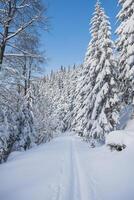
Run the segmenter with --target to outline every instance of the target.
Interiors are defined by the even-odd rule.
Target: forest
[[[0,60],[0,146],[0,162],[5,161],[10,153],[17,150],[26,150],[49,140],[56,134],[67,131],[73,131],[95,144],[96,142],[105,143],[105,137],[108,133],[121,127],[120,123],[121,113],[123,109],[129,106],[133,109],[134,93],[134,46],[133,38],[134,30],[133,26],[134,20],[134,14],[133,1],[124,1],[120,0],[121,8],[117,17],[120,23],[116,31],[118,38],[114,43],[111,38],[111,29],[109,19],[99,1],[97,2],[93,16],[91,20],[90,27],[91,39],[88,46],[84,62],[79,66],[72,66],[68,68],[63,66],[56,72],[51,71],[51,75],[46,75],[42,78],[36,74],[41,73],[41,67],[45,59],[40,51],[40,41],[39,32],[41,28],[46,32],[49,28],[49,20],[47,14],[47,9],[42,2],[33,0],[29,1],[3,0],[0,4]]]
[[[44,73],[44,67],[47,61],[47,51],[41,47],[43,40],[41,33],[45,34],[51,32],[51,19],[48,14],[48,7],[44,0],[1,0],[0,3],[0,200],[102,200],[134,200],[134,176],[133,172],[134,160],[133,156],[134,154],[134,0],[117,0],[119,11],[115,23],[115,27],[111,26],[110,19],[105,10],[106,5],[97,0],[92,16],[90,16],[89,35],[90,37],[84,59],[81,63],[68,66],[61,65],[58,70],[52,69],[50,73]],[[113,39],[113,33],[116,28],[116,39]]]

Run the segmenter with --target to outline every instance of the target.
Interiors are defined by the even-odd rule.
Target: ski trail
[[[70,176],[72,183],[72,185],[70,195],[70,199],[75,200],[81,200],[81,193],[80,186],[79,182],[80,184],[79,176],[76,163],[75,159],[74,148],[73,142],[71,139],[70,150],[70,173],[71,171]]]
[[[76,182],[75,186],[74,195],[76,190],[76,195],[75,195],[73,200],[90,200],[88,191],[90,190],[87,188],[87,184],[86,179],[84,175],[82,166],[81,166],[78,153],[76,147],[76,143],[74,142],[76,142],[74,138],[72,138],[72,144],[73,160],[73,164],[75,171],[75,180],[77,180],[77,184]]]
[[[62,183],[63,172],[64,164],[64,159],[61,159],[61,163],[63,163],[61,165],[59,179],[59,184],[57,190],[56,199],[54,200],[62,200],[62,192],[63,188]]]
[[[102,148],[90,149],[87,143],[77,136],[64,136],[62,137],[58,137],[54,139],[49,143],[45,144],[23,153],[13,154],[9,161],[7,163],[0,165],[0,200],[71,200],[120,200],[118,199],[127,200],[125,199],[134,200],[134,189],[133,184],[129,185],[130,181],[133,183],[134,178],[132,177],[133,165],[129,165],[133,162],[133,155],[126,154],[128,158],[126,163],[124,159],[124,154],[112,154],[104,147]],[[124,167],[122,172],[125,173],[120,175],[120,170],[119,166],[120,162]],[[111,174],[115,174],[120,176],[111,176]],[[114,165],[112,165],[114,161]]]
[[[62,179],[64,175],[63,173],[64,165],[64,158],[63,158],[60,160],[61,164],[59,171],[58,178],[58,185],[56,185],[52,186],[51,193],[52,193],[51,200],[63,200],[62,197],[62,187],[63,189],[62,183]]]
[[[47,145],[43,146],[39,148],[34,151],[27,153],[24,161],[24,156],[20,156],[20,158],[14,161],[8,163],[8,167],[6,169],[7,174],[9,167],[12,172],[10,176],[6,176],[6,181],[4,181],[5,175],[3,179],[3,184],[7,185],[8,181],[12,183],[13,178],[16,173],[16,169],[15,167],[17,162],[17,171],[17,181],[10,185],[9,191],[11,191],[19,185],[19,189],[14,192],[11,197],[8,197],[6,193],[0,188],[2,200],[13,200],[17,199],[24,200],[22,199],[30,200],[28,199],[37,200],[37,199],[44,200],[100,200],[100,195],[98,195],[97,181],[94,174],[92,174],[93,170],[90,171],[90,164],[85,160],[89,157],[88,151],[89,151],[88,147],[80,138],[73,136],[66,136],[57,138]],[[22,172],[27,175],[28,179],[23,179]],[[30,185],[30,190],[28,187],[24,188],[24,185]],[[3,169],[5,171],[5,167],[7,166],[6,164]],[[31,171],[31,165],[32,167],[32,174]],[[38,168],[38,173],[36,172]],[[28,194],[29,196],[25,195]]]
[[[68,153],[68,157],[64,158],[63,163],[62,161],[59,177],[58,182],[56,187],[55,188],[55,194],[53,200],[86,200],[84,195],[82,193],[83,188],[81,188],[81,180],[82,182],[80,175],[81,172],[78,167],[77,157],[74,140],[72,139],[71,138],[68,142],[68,147],[67,149]],[[64,177],[66,176],[65,172],[66,173],[68,174],[68,178],[65,180],[68,182],[65,188],[63,188],[64,183]],[[64,170],[66,161],[67,161],[68,166],[66,169],[67,171]],[[84,180],[82,183],[83,184]],[[87,199],[89,200],[89,198]]]
[[[92,175],[92,171],[86,175],[84,170],[83,159],[82,160],[83,156],[81,153],[80,156],[78,150],[82,149],[81,145],[83,145],[83,141],[79,140],[80,139],[73,138],[74,142],[73,143],[73,149],[75,156],[75,161],[77,169],[80,182],[81,196],[81,200],[101,200],[101,199],[97,194],[96,190],[97,182],[95,179],[93,173]],[[88,149],[87,150],[88,152]]]
[[[70,138],[68,141],[67,150],[68,154],[69,155],[64,157],[66,158],[62,158],[61,163],[60,172],[58,182],[56,187],[55,188],[56,192],[55,190],[54,200],[97,200],[101,199],[97,197],[96,190],[96,183],[93,175],[91,174],[87,176],[86,175],[84,171],[84,167],[82,162],[82,158],[83,156],[81,153],[79,156],[79,150],[81,149],[81,145],[83,145],[83,142],[80,140],[76,138]],[[68,177],[66,179],[67,184],[65,186],[65,179],[67,173],[68,175]],[[68,167],[65,166],[67,163]]]

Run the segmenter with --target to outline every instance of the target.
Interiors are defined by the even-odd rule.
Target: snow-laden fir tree
[[[36,133],[35,138],[35,142],[36,144],[40,144],[50,140],[53,136],[53,133],[55,130],[56,125],[55,124],[56,119],[55,121],[53,114],[53,102],[50,93],[50,83],[47,78],[46,80],[39,79],[39,80],[34,83],[33,86],[33,105],[34,121],[35,131]]]
[[[54,108],[53,114],[55,115],[55,119],[57,120],[57,127],[56,129],[63,132],[71,128],[72,121],[73,115],[74,102],[75,90],[77,78],[77,67],[75,68],[70,67],[67,69],[66,69],[62,67],[59,71],[54,74],[53,78],[51,78],[51,94],[53,94],[53,98],[52,96]]]
[[[81,67],[79,67],[73,66],[75,67],[71,67],[67,68],[61,67],[61,69],[56,72],[51,72],[50,76],[45,77],[44,80],[44,84],[42,81],[39,87],[39,91],[37,95],[34,96],[41,96],[41,100],[40,98],[38,99],[37,97],[37,101],[39,101],[39,103],[35,102],[37,107],[34,112],[35,114],[37,109],[39,112],[36,114],[39,115],[40,112],[40,114],[44,119],[44,123],[50,121],[46,118],[51,119],[50,125],[56,133],[61,132],[59,133],[64,132],[69,129],[72,129],[72,123],[74,116],[75,113],[74,108],[74,100],[76,95],[76,91],[77,79]],[[45,118],[45,112],[50,114],[48,114]],[[36,116],[37,120],[40,117]],[[39,132],[41,131],[37,131],[35,132]],[[44,115],[41,114],[44,113]],[[48,128],[45,129],[48,130]]]
[[[132,0],[119,0],[119,4],[121,5],[121,9],[117,17],[120,22],[120,24],[116,32],[118,35],[117,45],[117,49],[119,52],[119,70],[120,74],[119,75],[120,83],[120,87],[122,94],[124,103],[129,104],[134,103],[134,1]]]
[[[113,43],[110,38],[111,34],[110,22],[109,24],[108,18],[105,14],[103,8],[102,10],[101,6],[98,0],[95,9],[94,15],[91,21],[91,35],[92,37],[90,42],[88,48],[85,59],[82,75],[79,85],[79,93],[77,97],[77,103],[76,107],[78,107],[76,117],[77,124],[76,122],[75,130],[91,138],[97,138],[104,141],[105,134],[115,129],[118,122],[118,117],[119,113],[118,112],[119,108],[118,105],[119,101],[117,93],[118,93],[117,87],[116,64],[113,54]]]
[[[95,12],[93,13],[93,17],[91,21],[91,27],[90,31],[91,33],[91,37],[92,37],[87,50],[84,63],[83,68],[78,81],[77,90],[76,102],[75,111],[76,112],[74,122],[75,128],[74,126],[75,131],[76,131],[82,134],[85,132],[86,135],[87,133],[87,125],[89,122],[91,117],[91,113],[93,106],[93,102],[91,102],[91,92],[95,84],[95,80],[96,76],[95,69],[99,62],[99,58],[100,54],[99,45],[98,41],[100,25],[102,21],[101,17],[102,9],[98,0],[95,6]]]
[[[67,88],[66,95],[67,100],[68,110],[65,117],[65,121],[67,130],[72,130],[73,120],[75,116],[74,117],[75,113],[75,106],[76,90],[77,82],[79,74],[80,69],[81,71],[81,66],[76,67],[74,64],[73,68],[69,69],[66,77],[66,83],[67,87],[65,88]]]
[[[117,72],[117,64],[114,57],[113,52],[113,47],[114,47],[113,43],[111,39],[111,29],[109,20],[105,13],[103,9],[102,8],[101,17],[101,21],[98,33],[98,45],[99,49],[98,60],[99,61],[97,66],[96,66],[94,70],[95,78],[95,84],[90,94],[91,98],[91,102],[93,102],[93,108],[91,114],[91,122],[89,127],[87,127],[88,133],[89,133],[89,137],[97,139],[104,141],[105,139],[105,135],[111,131],[116,129],[118,123],[119,115],[119,100],[118,93]]]
[[[26,149],[25,150],[31,147],[34,141],[34,131],[33,116],[32,109],[31,109],[28,101],[29,101],[25,95],[25,97],[20,93],[16,90],[18,89],[12,77],[13,83],[11,85],[7,83],[7,79],[5,78],[0,85],[0,162],[5,161],[10,153],[14,151],[22,149]]]
[[[66,69],[64,67],[60,67],[62,68],[56,72],[54,78],[55,79],[51,79],[51,92],[53,101],[54,109],[53,113],[57,122],[57,128],[55,128],[61,132],[64,132],[66,128],[65,120],[64,120],[68,109],[67,100],[68,100],[66,96],[67,86],[65,83],[66,79]]]
[[[69,107],[68,104],[69,99],[68,96],[68,92],[70,85],[68,78],[69,74],[66,70],[65,68],[61,67],[61,69],[56,72],[51,72],[51,75],[47,77],[45,77],[45,82],[40,85],[39,88],[40,92],[39,92],[42,97],[42,100],[39,100],[40,102],[41,112],[44,113],[44,119],[48,122],[47,118],[52,119],[50,123],[50,127],[51,125],[55,130],[55,132],[63,132],[65,131],[67,127],[65,117],[68,112]],[[46,117],[45,112],[50,114],[46,115],[49,117]],[[43,110],[44,108],[44,112]]]

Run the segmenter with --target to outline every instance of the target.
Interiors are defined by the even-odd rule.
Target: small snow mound
[[[132,132],[128,131],[125,131],[122,130],[118,131],[114,131],[110,133],[106,136],[106,145],[118,145],[124,147],[122,146],[126,147],[130,146],[133,142],[134,144],[134,134]]]

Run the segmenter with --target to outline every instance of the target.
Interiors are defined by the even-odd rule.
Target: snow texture
[[[120,130],[122,131],[114,131],[110,133],[106,136],[106,145],[112,144],[115,145],[122,145],[120,146],[125,145],[127,147],[128,147],[132,144],[134,144],[134,136],[133,132],[126,131]]]
[[[8,162],[0,166],[0,175],[1,179],[0,184],[0,199],[3,200],[49,200],[90,200],[88,199],[97,200],[134,200],[134,172],[133,174],[134,158],[133,156],[134,152],[133,146],[121,152],[111,152],[105,146],[92,149],[89,148],[88,143],[83,142],[81,139],[75,136],[63,136],[55,139],[49,143],[34,148],[24,153],[11,154]]]

